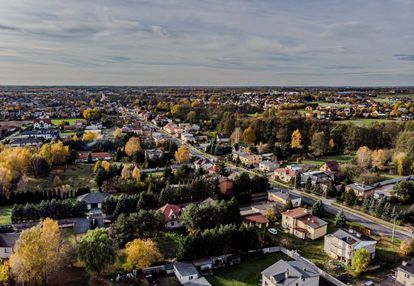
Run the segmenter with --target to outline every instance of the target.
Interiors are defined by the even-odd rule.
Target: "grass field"
[[[4,225],[11,224],[11,214],[12,206],[2,206],[4,207],[0,207],[0,225]]]
[[[347,163],[352,161],[355,157],[355,153],[351,153],[346,155],[341,155],[325,156],[316,158],[306,159],[302,161],[302,163],[311,165],[320,166],[327,161],[334,160],[338,161],[340,163]]]
[[[66,119],[52,119],[52,124],[56,125],[60,125],[61,121],[64,120],[66,124],[70,125],[74,125],[76,120],[77,121],[79,120],[85,122],[86,122],[86,120],[82,118],[70,118]]]
[[[281,259],[287,260],[291,260],[290,258],[283,254],[279,252],[275,253],[262,255],[255,257],[249,258],[238,265],[213,271],[213,276],[208,276],[207,278],[210,283],[214,286],[257,286],[260,280],[261,275],[260,273],[265,269],[276,262]]]
[[[344,120],[340,121],[336,121],[337,123],[344,124],[348,124],[352,123],[353,124],[359,126],[371,125],[375,123],[389,123],[393,122],[396,123],[400,123],[403,121],[391,119],[382,119],[364,118],[355,118],[357,119]]]
[[[178,233],[170,232],[165,232],[161,236],[156,238],[155,240],[157,244],[164,259],[169,260],[167,259],[172,259],[177,257],[180,240],[184,240],[184,236]]]
[[[76,166],[72,165],[67,167],[66,171],[62,168],[57,168],[53,169],[48,177],[44,178],[29,178],[29,190],[36,190],[53,189],[53,177],[58,176],[62,180],[63,184],[68,184],[75,188],[88,186],[91,188],[96,188],[93,172],[93,164],[77,164]]]

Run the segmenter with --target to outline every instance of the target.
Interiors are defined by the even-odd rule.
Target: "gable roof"
[[[14,232],[10,233],[0,233],[0,247],[9,248],[13,248],[20,235],[20,233]]]
[[[270,279],[276,281],[277,285],[294,285],[294,283],[300,279],[303,279],[315,277],[319,277],[319,273],[310,265],[305,264],[304,262],[298,261],[288,261],[280,260],[263,271],[262,270],[261,274]]]
[[[338,172],[339,170],[339,164],[336,160],[332,160],[330,161],[326,161],[325,163],[329,169],[330,171],[334,172]]]
[[[79,201],[83,201],[87,204],[102,203],[105,198],[109,196],[110,196],[110,194],[102,192],[91,192],[77,197],[78,202]]]
[[[178,221],[180,218],[182,210],[179,206],[170,204],[167,203],[159,209],[164,215],[164,220],[165,222],[174,221]]]
[[[173,267],[174,267],[177,272],[182,276],[198,275],[198,271],[196,269],[193,265],[193,264],[186,262],[176,262]]]

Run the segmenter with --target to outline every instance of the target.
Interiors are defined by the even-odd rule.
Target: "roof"
[[[278,189],[274,189],[272,190],[268,190],[268,193],[270,193],[275,196],[285,201],[286,201],[289,199],[296,199],[300,198],[300,197],[290,192],[289,191],[289,190]]]
[[[172,221],[176,221],[180,219],[182,209],[179,206],[170,204],[166,204],[160,208],[159,211],[161,211],[164,215],[164,221],[167,222]]]
[[[14,232],[10,233],[0,233],[0,247],[9,248],[13,248],[20,235],[20,233]]]
[[[175,262],[174,265],[175,270],[182,276],[198,275],[198,271],[196,269],[193,265],[193,264],[186,262]]]
[[[329,161],[325,162],[325,163],[329,169],[330,170],[333,172],[338,172],[339,170],[339,165],[337,161],[336,160],[333,160]]]
[[[211,285],[207,280],[206,278],[202,277],[199,278],[195,280],[191,281],[190,281],[184,284],[186,286],[211,286]]]
[[[299,218],[298,219],[308,226],[312,228],[318,228],[327,225],[328,223],[321,219],[311,214],[307,214],[306,216],[303,216]]]
[[[281,174],[283,173],[288,176],[292,177],[296,176],[296,171],[292,169],[288,168],[278,168],[274,170],[274,173],[277,174]]]
[[[401,266],[398,267],[398,270],[401,270],[412,275],[414,275],[414,259],[409,260],[411,261],[404,261]]]
[[[102,192],[91,192],[77,197],[78,202],[79,201],[83,201],[88,204],[101,203],[102,203],[105,198],[109,196],[110,196],[110,194]]]
[[[375,188],[374,187],[374,186],[362,184],[363,183],[354,183],[346,186],[346,187],[351,189],[354,190],[361,192],[369,191]]]
[[[299,218],[306,215],[311,213],[311,211],[307,209],[303,208],[296,208],[294,209],[288,210],[282,213],[282,215],[285,215],[294,218]]]
[[[252,213],[254,214],[249,214],[245,216],[243,216],[243,220],[246,222],[256,223],[263,224],[267,224],[269,222],[267,218],[261,214],[259,213]]]
[[[263,271],[262,270],[262,275],[270,279],[274,279],[277,283],[277,285],[294,285],[294,283],[300,279],[304,279],[314,277],[319,277],[319,273],[312,266],[301,261],[288,261],[280,260]]]
[[[350,245],[353,245],[358,243],[362,241],[376,241],[370,237],[351,229],[347,230],[348,229],[338,229],[338,230],[328,236],[333,236],[344,241],[345,242]]]
[[[111,153],[105,152],[79,152],[78,155],[79,155],[79,159],[84,160],[88,159],[89,154],[91,154],[91,158],[94,159],[98,159],[111,158],[113,157]]]

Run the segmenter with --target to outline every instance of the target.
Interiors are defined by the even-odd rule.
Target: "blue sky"
[[[376,85],[414,85],[414,0],[288,0],[284,1],[220,0],[150,0],[146,1],[112,0],[0,0],[0,84],[76,84],[137,85],[355,85],[363,86]]]

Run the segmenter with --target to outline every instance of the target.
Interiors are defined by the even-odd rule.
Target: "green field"
[[[360,126],[371,125],[375,123],[389,123],[393,122],[396,123],[400,123],[403,121],[391,119],[382,119],[364,118],[357,118],[355,119],[345,120],[339,121],[335,121],[341,124],[347,124],[351,123],[355,125]]]
[[[38,190],[53,189],[53,177],[58,176],[62,180],[63,184],[68,184],[74,188],[89,186],[91,188],[96,188],[93,172],[93,164],[79,164],[75,165],[70,165],[65,171],[62,167],[58,168],[52,169],[51,173],[48,177],[44,178],[29,178],[29,183],[28,190]]]
[[[70,118],[66,119],[52,119],[52,124],[56,125],[60,125],[61,121],[64,120],[65,122],[65,124],[72,125],[76,124],[75,123],[75,121],[79,120],[85,123],[86,123],[86,120],[82,118]]]
[[[303,160],[302,159],[302,163],[311,165],[320,166],[327,161],[335,160],[340,163],[348,163],[352,161],[355,157],[355,153],[351,153],[346,155],[342,155],[324,156],[315,158],[311,158]]]
[[[4,225],[11,224],[11,214],[12,206],[2,206],[4,207],[0,207],[0,225]]]
[[[257,286],[260,280],[262,271],[279,260],[281,259],[288,260],[292,260],[282,253],[279,252],[275,253],[262,255],[255,257],[249,258],[238,265],[226,268],[221,269],[213,270],[213,276],[206,277],[210,283],[214,286]]]

